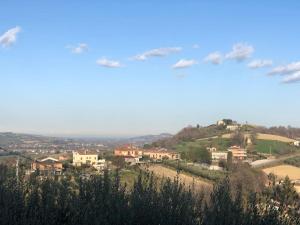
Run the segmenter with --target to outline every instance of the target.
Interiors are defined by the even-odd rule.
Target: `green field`
[[[176,150],[180,152],[182,152],[187,151],[192,148],[201,148],[212,147],[216,147],[218,151],[226,151],[230,145],[230,139],[218,138],[209,138],[211,139],[199,140],[188,142],[182,142],[176,146]]]
[[[297,151],[297,148],[286,143],[277,141],[269,140],[256,140],[255,146],[254,148],[257,152],[261,153],[272,154],[280,154],[278,155],[286,154]]]
[[[178,162],[172,161],[164,161],[163,163],[167,166],[172,168],[178,170],[178,169],[184,172],[197,176],[201,177],[208,180],[216,182],[222,179],[226,176],[227,173],[223,171],[216,171],[212,170],[204,169],[198,166],[190,165],[187,164],[183,162],[180,162],[178,165]]]

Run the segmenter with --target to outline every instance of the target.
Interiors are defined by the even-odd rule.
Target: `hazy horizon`
[[[215,1],[153,1],[149,2],[133,1],[108,1],[70,2],[53,1],[43,2],[30,1],[22,2],[14,0],[3,2],[0,9],[1,20],[0,29],[0,75],[1,79],[0,102],[0,131],[7,132],[30,133],[57,136],[135,136],[165,133],[176,133],[185,126],[199,124],[205,126],[223,118],[231,118],[242,123],[246,122],[268,126],[289,125],[300,128],[299,86],[300,76],[299,41],[300,33],[295,30],[300,21],[299,13],[300,1],[271,2],[262,5],[260,0],[244,3],[236,1],[219,2]]]

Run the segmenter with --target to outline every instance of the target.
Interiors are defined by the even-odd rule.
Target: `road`
[[[251,165],[253,168],[257,168],[269,166],[270,164],[270,166],[277,163],[281,162],[287,159],[295,157],[300,156],[300,152],[296,153],[295,153],[291,155],[282,156],[278,158],[272,159],[268,159],[258,160],[251,163]]]

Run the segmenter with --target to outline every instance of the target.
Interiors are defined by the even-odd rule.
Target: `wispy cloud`
[[[250,57],[254,51],[254,47],[248,44],[244,43],[236,43],[238,44],[234,44],[232,48],[232,51],[225,55],[227,59],[232,59],[240,62]]]
[[[223,59],[223,57],[221,53],[219,52],[213,52],[211,53],[205,57],[204,61],[207,62],[209,62],[216,65],[219,64],[221,64]]]
[[[295,73],[290,75],[286,75],[282,80],[282,83],[291,83],[300,82],[300,71],[299,71]]]
[[[181,74],[177,74],[176,76],[178,79],[182,79],[188,76],[186,75],[188,74],[183,73],[179,73]]]
[[[252,69],[256,69],[266,67],[272,66],[273,62],[272,60],[264,60],[258,59],[260,60],[254,60],[249,63],[248,64],[247,66]]]
[[[192,66],[198,63],[196,60],[191,59],[191,60],[182,59],[180,60],[175,64],[171,67],[174,69],[178,69],[187,68]]]
[[[101,66],[109,68],[119,68],[123,66],[119,61],[114,60],[110,60],[106,58],[103,57],[103,58],[97,60],[96,63]]]
[[[137,55],[131,58],[134,60],[143,61],[144,61],[151,57],[163,57],[171,54],[174,53],[180,52],[183,49],[180,47],[167,47],[165,48],[161,48],[153,49]]]
[[[195,49],[197,49],[201,47],[197,44],[195,44],[191,47]]]
[[[67,46],[67,48],[71,49],[71,52],[75,54],[80,54],[84,52],[88,51],[88,45],[85,43],[80,43],[78,44],[76,45],[78,46]]]
[[[296,62],[295,62],[282,66],[275,67],[275,68],[271,70],[268,74],[271,75],[283,75],[295,73],[295,72],[300,71],[300,61]]]
[[[2,47],[6,47],[10,46],[15,43],[17,39],[17,35],[21,30],[21,28],[17,26],[17,27],[10,29],[0,36],[0,44]]]

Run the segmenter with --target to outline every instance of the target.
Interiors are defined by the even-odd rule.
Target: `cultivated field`
[[[264,140],[272,140],[277,141],[284,142],[288,143],[293,142],[296,140],[285,137],[276,135],[266,134],[258,133],[257,135],[257,139]]]
[[[272,173],[276,175],[276,176],[280,178],[284,178],[287,176],[292,180],[300,180],[300,168],[294,166],[288,165],[279,165],[281,166],[276,166],[264,169],[262,170],[267,174]],[[295,188],[298,193],[300,193],[300,185],[296,185]]]
[[[292,180],[300,180],[300,168],[294,166],[288,165],[279,165],[281,166],[277,166],[264,169],[263,170],[266,174],[273,173],[280,178],[283,178],[287,176]]]
[[[293,142],[296,140],[285,137],[282,136],[269,134],[257,133],[257,139],[262,140],[270,140],[283,142],[288,143]],[[221,136],[223,137],[221,138],[231,138],[232,134],[225,134]]]
[[[195,189],[207,188],[211,189],[212,188],[212,184],[209,183],[198,178],[194,176],[189,175],[182,173],[180,173],[179,176],[179,180],[187,186],[191,186],[194,184]],[[169,178],[173,180],[177,175],[177,173],[175,170],[159,165],[152,165],[147,168],[150,172],[152,172],[157,176],[161,178],[166,177],[164,178]]]

